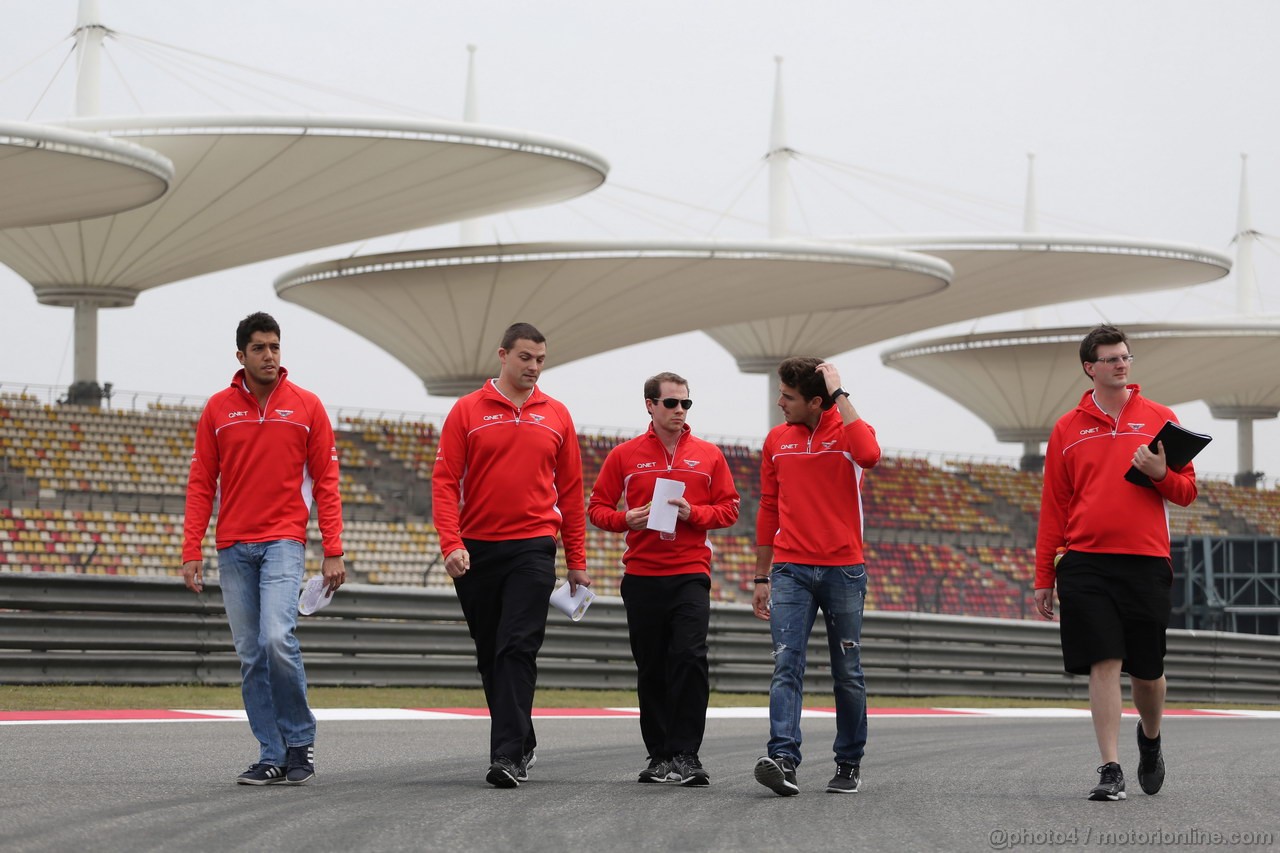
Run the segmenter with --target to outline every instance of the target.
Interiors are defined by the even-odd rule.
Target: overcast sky
[[[140,41],[140,37],[398,105],[423,117],[461,119],[468,44],[477,45],[480,120],[572,140],[602,153],[613,166],[604,188],[569,203],[487,219],[486,236],[495,240],[686,237],[761,238],[767,235],[765,165],[776,55],[783,56],[788,143],[803,156],[794,163],[790,223],[797,236],[1019,232],[1029,152],[1034,152],[1040,231],[1118,235],[1191,243],[1233,253],[1241,153],[1248,152],[1254,228],[1280,235],[1280,114],[1272,107],[1279,66],[1280,4],[1267,0],[1101,0],[759,2],[755,0],[456,2],[425,0],[99,0],[104,23],[126,36],[108,43],[102,97],[108,113],[278,113],[390,114],[392,109],[235,70],[252,85],[229,88],[207,61]],[[100,312],[99,378],[121,389],[203,398],[225,384],[234,369],[234,325],[251,310],[268,310],[283,324],[284,362],[297,382],[319,393],[332,411],[343,407],[444,414],[452,401],[427,396],[418,378],[385,352],[327,319],[275,297],[272,280],[298,265],[352,254],[454,245],[459,228],[447,226],[255,264],[146,291],[132,308]],[[558,367],[553,339],[542,387],[568,403],[579,424],[637,431],[646,423],[639,390],[646,375],[672,369],[691,379],[693,429],[708,435],[763,437],[772,379],[741,374],[725,350],[694,332]],[[1021,447],[997,442],[981,419],[927,386],[881,365],[878,354],[903,338],[836,356],[846,386],[887,449],[1017,456]],[[72,112],[72,62],[61,68],[75,21],[76,0],[0,0],[0,120],[58,119]],[[71,310],[37,305],[29,285],[0,265],[0,383],[64,386],[72,379]],[[1041,309],[1036,320],[1042,326],[1224,318],[1234,310],[1235,276],[1167,297],[1140,296]],[[1212,419],[1203,403],[1176,406],[1183,423],[1219,437],[1196,464],[1203,471],[1235,471],[1235,425]],[[1280,313],[1280,243],[1264,239],[1254,251],[1263,313]],[[1280,421],[1256,425],[1256,468],[1280,476]],[[1026,318],[1008,314],[912,336],[1016,328]]]

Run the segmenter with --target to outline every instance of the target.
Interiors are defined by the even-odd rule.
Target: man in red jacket
[[[1189,464],[1177,472],[1167,465],[1163,443],[1153,453],[1148,446],[1166,421],[1177,421],[1171,409],[1140,396],[1140,386],[1128,382],[1132,357],[1124,332],[1103,324],[1090,331],[1079,345],[1082,369],[1093,383],[1076,408],[1059,418],[1047,445],[1036,555],[1035,600],[1041,618],[1052,619],[1055,582],[1061,609],[1061,641],[1066,672],[1089,676],[1090,707],[1101,757],[1100,782],[1088,793],[1091,801],[1125,800],[1125,780],[1118,759],[1118,733],[1122,710],[1120,673],[1129,672],[1133,700],[1141,718],[1136,731],[1139,750],[1138,782],[1146,794],[1159,792],[1165,775],[1161,744],[1161,725],[1166,689],[1163,664],[1171,605],[1172,568],[1166,502],[1188,506],[1197,495],[1194,467]],[[1154,487],[1134,485],[1124,477],[1131,465],[1150,477]]]
[[[506,330],[497,352],[501,367],[498,377],[457,401],[444,422],[432,476],[433,516],[445,562],[476,647],[478,665],[491,717],[491,755],[485,781],[498,788],[513,788],[527,780],[537,742],[531,716],[537,673],[536,659],[545,635],[549,596],[555,584],[556,536],[562,537],[571,590],[591,584],[586,570],[585,515],[580,450],[573,421],[564,405],[543,393],[536,384],[547,355],[545,337],[529,323],[516,323]]]
[[[646,433],[617,446],[607,455],[592,492],[588,511],[592,524],[604,530],[626,533],[625,572],[621,585],[637,677],[641,732],[648,754],[649,765],[640,772],[638,782],[649,783],[675,781],[694,788],[710,784],[698,754],[704,733],[709,691],[708,643],[711,546],[707,531],[732,526],[738,518],[739,497],[723,454],[716,445],[694,437],[685,421],[692,404],[686,379],[666,371],[649,378],[642,388],[651,423]],[[677,508],[674,529],[665,532],[647,527],[658,480],[682,482],[682,496],[666,501]]]
[[[186,497],[182,572],[187,587],[198,594],[203,588],[201,545],[211,517],[215,495],[221,497],[216,530],[220,587],[242,673],[242,693],[249,724],[260,745],[259,759],[236,779],[241,785],[304,784],[314,777],[315,718],[309,710],[301,651],[295,633],[299,592],[304,572],[304,551],[312,502],[316,503],[324,553],[322,572],[329,596],[345,581],[338,460],[330,420],[317,396],[293,384],[280,363],[280,328],[273,318],[261,312],[247,316],[236,329],[237,358],[242,366],[226,389],[210,397],[198,422]]]
[[[823,612],[827,630],[837,716],[834,747],[836,772],[825,788],[828,793],[856,793],[860,783],[860,766],[867,738],[866,690],[860,659],[861,628],[867,579],[863,550],[863,524],[860,488],[864,470],[878,463],[881,453],[874,430],[858,415],[834,365],[816,358],[790,358],[779,364],[779,401],[785,422],[769,432],[762,451],[760,504],[757,519],[757,563],[753,604],[756,617],[770,621],[775,668],[770,690],[770,736],[766,755],[756,762],[755,779],[781,796],[799,794],[796,769],[801,761],[801,713],[808,641],[819,607]]]

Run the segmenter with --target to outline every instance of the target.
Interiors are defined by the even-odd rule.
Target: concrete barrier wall
[[[239,669],[216,585],[195,596],[177,581],[93,576],[0,573],[0,683],[238,684]],[[1087,679],[1063,674],[1057,624],[868,610],[864,617],[862,656],[869,693],[888,696],[964,696],[1087,700]],[[454,594],[432,590],[348,584],[321,614],[300,618],[298,628],[310,684],[330,686],[480,686],[470,638]],[[1280,703],[1280,638],[1212,632],[1170,630],[1167,661],[1171,701]],[[634,672],[621,600],[599,597],[583,621],[575,624],[553,610],[539,664],[540,687],[634,690]],[[754,618],[746,604],[713,604],[709,642],[713,691],[767,694],[772,668],[769,625]],[[818,697],[831,691],[825,630],[820,618],[810,643],[806,693]]]

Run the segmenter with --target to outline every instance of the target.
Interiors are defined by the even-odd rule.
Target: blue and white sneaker
[[[285,769],[278,766],[266,763],[254,763],[245,771],[238,776],[236,780],[238,784],[259,786],[285,782]]]
[[[315,777],[314,754],[314,743],[296,747],[288,747],[286,761],[286,783],[292,785],[299,785],[306,784]]]

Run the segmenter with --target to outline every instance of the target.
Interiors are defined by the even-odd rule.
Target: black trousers
[[[708,644],[710,578],[702,572],[667,576],[640,576],[625,574],[620,589],[626,610],[631,646],[636,665],[641,734],[650,758],[666,759],[679,752],[698,753],[704,735],[709,692]]]
[[[516,764],[537,745],[531,715],[537,677],[537,655],[544,641],[548,609],[548,600],[555,583],[556,542],[551,536],[495,542],[463,540],[471,559],[469,571],[453,583],[476,648],[477,662],[491,718],[491,762],[504,755]]]

